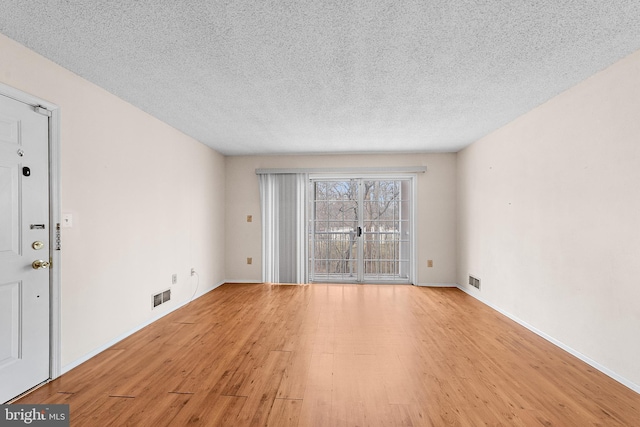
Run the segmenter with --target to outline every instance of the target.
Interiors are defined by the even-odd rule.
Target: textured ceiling
[[[407,152],[456,151],[505,124],[640,47],[640,1],[541,0],[537,1],[459,0],[406,1],[398,0],[325,1],[313,0],[184,1],[0,0],[0,32],[107,90],[226,155],[244,154],[402,151]]]

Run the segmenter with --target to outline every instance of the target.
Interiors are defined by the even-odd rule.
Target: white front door
[[[49,218],[48,121],[48,117],[35,111],[33,107],[0,95],[0,404],[5,402],[48,379],[50,374],[49,311],[50,285],[48,265],[50,259]]]

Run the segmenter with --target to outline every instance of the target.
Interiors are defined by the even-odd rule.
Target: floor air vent
[[[477,278],[473,276],[469,275],[469,285],[470,285],[478,289],[480,289],[480,279]]]
[[[161,292],[157,294],[153,295],[153,308],[154,308],[170,300],[171,296],[171,291],[169,288],[168,290]]]

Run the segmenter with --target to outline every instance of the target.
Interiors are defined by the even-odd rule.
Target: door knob
[[[37,260],[32,263],[33,270],[34,269],[45,269],[49,267],[50,266],[50,262],[41,260]]]

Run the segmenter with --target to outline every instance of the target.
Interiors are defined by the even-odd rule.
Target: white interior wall
[[[417,235],[418,284],[455,284],[455,208],[455,194],[456,154],[389,154],[382,155],[252,156],[226,157],[226,230],[226,248],[227,252],[226,265],[227,280],[239,282],[259,282],[261,278],[261,251],[260,198],[258,180],[255,170],[261,168],[346,168],[426,166],[428,172],[418,174]],[[433,268],[427,268],[427,259],[433,260]],[[247,215],[253,215],[253,222],[246,223]],[[254,258],[251,265],[245,264],[248,257]]]
[[[469,292],[563,344],[631,387],[640,391],[640,338],[640,287],[637,282],[640,275],[640,122],[637,115],[640,110],[640,52],[636,52],[460,152],[458,156],[458,283]],[[466,285],[469,273],[481,278],[482,287],[480,292]]]
[[[62,228],[62,267],[61,290],[62,366],[70,366],[115,339],[187,301],[195,291],[196,277],[190,278],[191,266],[199,273],[199,294],[224,281],[224,157],[214,151],[87,81],[49,61],[0,34],[0,82],[59,105],[61,113],[61,204],[63,213],[73,213],[73,228]],[[172,301],[152,310],[151,295],[172,287]],[[171,276],[178,273],[178,284],[171,285]]]

